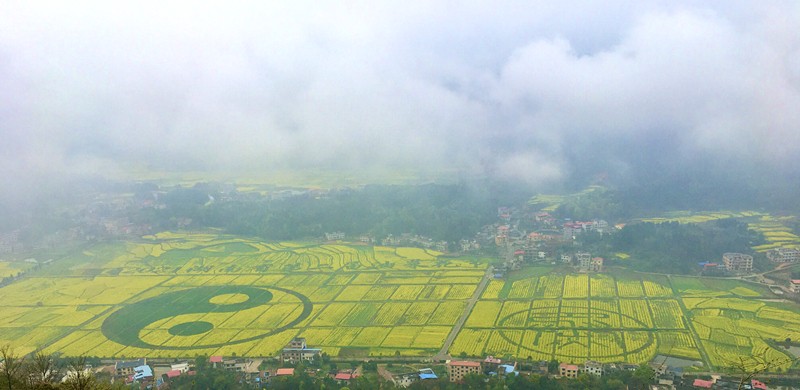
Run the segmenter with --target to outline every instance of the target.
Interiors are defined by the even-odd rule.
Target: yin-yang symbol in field
[[[265,287],[239,286],[203,286],[163,294],[128,305],[111,314],[102,324],[102,331],[109,340],[128,346],[155,349],[180,349],[213,348],[256,340],[275,334],[295,326],[310,315],[312,306],[308,298],[294,291],[274,286]]]

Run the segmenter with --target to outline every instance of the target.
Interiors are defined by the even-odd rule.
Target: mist
[[[350,2],[326,4],[315,2],[245,2],[219,6],[186,2],[102,3],[9,1],[0,6],[0,180],[6,197],[26,198],[45,178],[77,176],[115,177],[131,171],[254,172],[294,170],[455,172],[462,175],[491,176],[535,187],[583,184],[602,173],[620,184],[698,168],[698,175],[726,177],[732,180],[797,177],[800,157],[800,5],[796,2],[602,2],[511,2],[500,5],[478,2]]]

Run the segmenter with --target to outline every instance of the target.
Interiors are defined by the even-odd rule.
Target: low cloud
[[[475,172],[517,179],[527,183],[556,183],[605,171],[625,175],[670,162],[696,161],[696,157],[766,170],[800,166],[800,36],[796,32],[800,7],[795,2],[743,3],[653,2],[630,7],[621,3],[552,5],[520,3],[491,6],[468,2],[458,9],[430,2],[362,5],[242,3],[227,8],[178,3],[137,5],[6,3],[0,15],[0,162],[4,185],[23,175],[63,173],[115,174],[135,167],[168,170],[368,169]]]

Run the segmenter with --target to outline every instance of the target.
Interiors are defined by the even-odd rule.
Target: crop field
[[[769,214],[753,211],[712,211],[706,212],[672,211],[657,217],[639,219],[644,222],[659,223],[669,222],[688,223],[700,223],[729,218],[738,218],[748,220],[748,229],[761,233],[767,242],[766,244],[751,247],[755,252],[766,252],[773,249],[784,248],[800,248],[800,238],[789,225],[797,219],[793,216],[774,216]]]
[[[18,262],[0,261],[0,280],[1,280],[7,277],[12,277],[17,275],[31,268],[31,264],[17,261]]]
[[[82,355],[109,357],[170,357],[212,354],[247,356],[273,356],[294,336],[306,337],[310,345],[322,348],[329,354],[430,356],[438,352],[484,274],[487,260],[442,258],[438,252],[416,248],[375,247],[349,244],[267,243],[246,238],[208,234],[160,233],[137,243],[103,244],[42,268],[33,275],[0,288],[0,344],[11,343],[20,354],[40,349],[69,356]]]
[[[730,211],[725,210],[721,211],[694,212],[690,211],[673,211],[666,213],[659,217],[645,218],[640,220],[644,222],[661,223],[667,222],[690,223],[700,223],[729,218],[738,218],[759,217],[767,215],[765,214],[754,211]]]
[[[787,216],[783,217],[779,217],[768,215],[762,215],[758,221],[749,223],[747,228],[763,233],[765,240],[769,243],[753,247],[754,251],[765,252],[772,249],[785,248],[800,248],[800,239],[787,224],[794,221],[794,217]]]
[[[761,300],[772,296],[761,286],[734,280],[631,274],[572,274],[555,272],[551,267],[529,267],[504,279],[492,279],[483,291],[476,291],[490,261],[484,259],[443,257],[437,252],[415,248],[374,247],[347,243],[319,244],[298,242],[268,243],[253,239],[215,234],[161,233],[136,242],[101,244],[32,271],[25,277],[0,288],[0,344],[11,343],[19,354],[39,350],[72,356],[86,355],[110,358],[161,357],[190,357],[200,354],[251,356],[274,356],[291,338],[300,336],[332,356],[433,356],[439,351],[473,295],[479,298],[448,352],[452,355],[511,357],[579,362],[589,358],[607,362],[644,362],[659,354],[697,360],[711,367],[727,367],[736,356],[758,353],[779,357],[784,355],[765,340],[800,339],[800,311],[797,306]]]
[[[472,311],[450,350],[453,355],[464,353],[471,356],[491,355],[578,363],[588,359],[610,362],[624,362],[639,363],[651,359],[658,354],[699,361],[715,367],[731,366],[734,357],[764,353],[772,357],[787,357],[782,352],[769,346],[764,339],[800,338],[800,317],[796,307],[757,300],[770,295],[763,287],[733,280],[653,276],[648,277],[596,275],[554,274],[550,268],[542,267],[521,277],[503,281],[493,280],[492,293],[483,295]]]

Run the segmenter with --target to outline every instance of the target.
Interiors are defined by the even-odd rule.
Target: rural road
[[[437,355],[432,358],[436,361],[449,360],[450,358],[449,354],[447,353],[456,337],[465,323],[472,310],[491,279],[492,271],[491,267],[489,267],[483,277],[472,296],[467,302],[467,306],[465,307],[464,311],[452,329],[445,341],[443,346]]]

